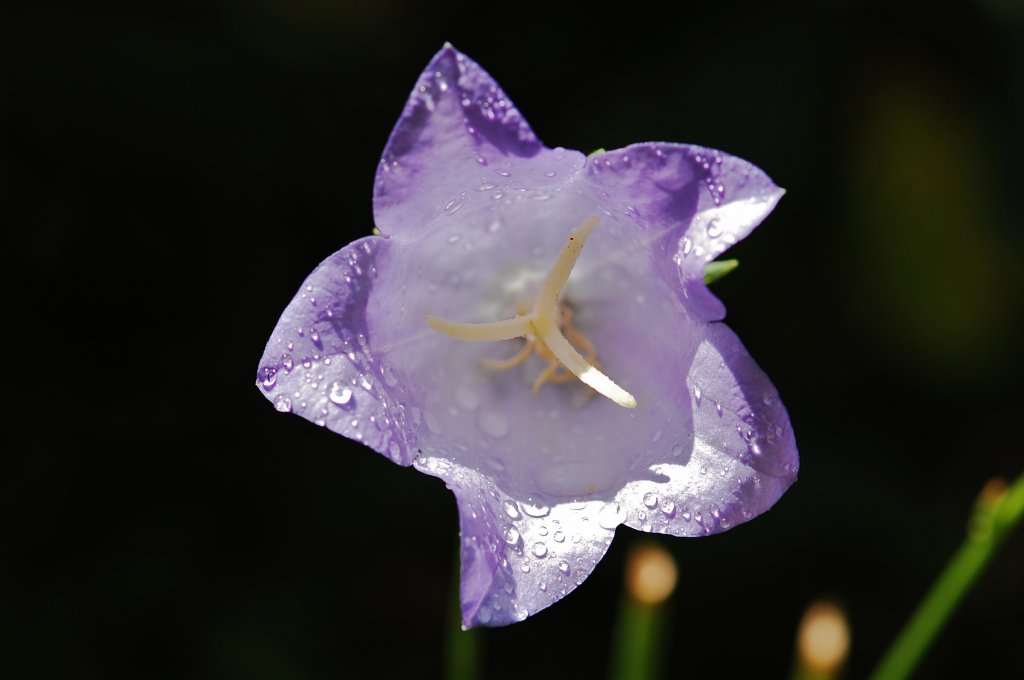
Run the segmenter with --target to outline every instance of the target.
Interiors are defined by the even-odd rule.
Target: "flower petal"
[[[742,159],[705,147],[664,143],[645,143],[591,156],[584,172],[592,183],[606,192],[613,207],[632,216],[646,229],[654,231],[669,230],[672,237],[666,243],[669,256],[665,261],[674,262],[681,280],[684,303],[700,320],[718,320],[724,317],[725,308],[703,284],[704,266],[733,244],[747,236],[774,207],[784,192],[759,168]]]
[[[630,483],[617,497],[628,509],[627,524],[633,528],[682,536],[697,536],[724,531],[768,510],[796,479],[799,465],[796,445],[788,415],[774,387],[731,330],[719,322],[706,326],[706,334],[693,356],[685,382],[693,433],[692,444],[675,448],[672,459],[649,466],[656,479],[641,479]]]
[[[292,412],[342,435],[361,442],[405,466],[411,462],[408,428],[404,410],[396,398],[401,387],[389,364],[378,361],[369,346],[366,307],[375,285],[377,268],[389,248],[387,240],[376,235],[352,243],[329,257],[311,273],[282,315],[265,349],[257,376],[257,384],[279,411]]]
[[[581,165],[582,155],[562,151],[553,159],[553,152],[542,145],[514,105],[489,75],[474,62],[447,44],[432,60],[419,79],[389,139],[377,170],[374,195],[375,223],[382,233],[392,235],[415,232],[437,217],[452,214],[463,207],[468,197],[489,198],[476,193],[480,187],[504,185],[507,177],[514,176],[521,184],[527,174],[522,169],[542,169],[523,162],[541,155],[553,171],[564,169],[562,176],[573,166]],[[537,172],[531,188],[553,183]]]
[[[447,458],[425,453],[414,461],[418,470],[442,478],[456,495],[460,518],[461,556],[461,583],[460,598],[464,627],[504,625],[520,621],[558,601],[583,582],[606,552],[620,518],[606,509],[609,504],[601,502],[574,502],[549,506],[540,500],[510,497],[495,485],[492,475],[454,463]]]

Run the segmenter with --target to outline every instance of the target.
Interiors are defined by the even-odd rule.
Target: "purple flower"
[[[705,264],[752,231],[784,193],[756,166],[709,148],[649,142],[587,157],[577,151],[545,148],[488,73],[450,46],[444,46],[421,76],[385,148],[375,181],[374,210],[380,234],[360,239],[331,256],[310,275],[274,329],[258,370],[258,385],[276,406],[365,444],[396,462],[443,479],[457,497],[461,528],[461,603],[465,627],[516,622],[552,604],[582,583],[607,550],[617,525],[686,537],[722,532],[770,508],[796,477],[798,462],[793,433],[777,392],[722,320],[725,309],[702,282]]]

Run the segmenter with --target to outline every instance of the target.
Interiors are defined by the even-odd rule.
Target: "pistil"
[[[542,356],[549,359],[549,364],[534,383],[532,391],[536,393],[546,380],[561,382],[556,370],[562,366],[597,392],[624,408],[635,408],[637,403],[634,397],[619,386],[594,365],[596,354],[592,342],[568,323],[571,316],[568,309],[559,303],[562,291],[591,232],[599,223],[598,217],[588,217],[569,237],[549,271],[530,310],[520,307],[517,317],[489,323],[462,323],[449,321],[427,314],[426,321],[431,328],[452,338],[470,341],[497,341],[523,337],[527,342],[521,351],[508,360],[484,362],[491,368],[509,368],[523,362],[534,349]],[[588,353],[589,360],[580,354],[567,338],[566,333]]]

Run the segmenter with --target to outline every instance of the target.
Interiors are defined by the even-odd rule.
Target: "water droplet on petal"
[[[525,514],[536,518],[546,517],[550,512],[550,508],[542,504],[534,504],[529,502],[525,502],[521,504]]]
[[[509,425],[504,415],[496,411],[486,411],[479,416],[478,425],[484,433],[496,439],[501,438],[507,435],[509,431]]]
[[[521,516],[516,503],[510,500],[506,500],[502,503],[505,514],[510,518],[514,520],[518,520]]]
[[[644,493],[643,500],[643,504],[649,508],[655,508],[658,504],[658,495],[652,492]]]
[[[270,391],[276,383],[277,377],[277,368],[272,366],[265,366],[259,370],[258,377],[262,386],[266,391]]]
[[[328,395],[328,399],[333,403],[339,406],[350,408],[354,406],[353,392],[350,388],[339,383],[334,382]]]
[[[606,529],[614,529],[625,520],[626,513],[622,506],[617,502],[611,502],[604,505],[598,514],[598,522],[600,526]]]
[[[553,535],[554,540],[559,543],[564,542],[565,538],[565,534],[561,531],[555,531]]]
[[[516,545],[520,539],[520,532],[513,526],[507,526],[503,532],[503,540],[510,545]]]
[[[673,516],[675,512],[675,505],[673,501],[669,500],[666,500],[662,502],[660,509],[662,513],[668,516]]]
[[[558,568],[560,572],[564,574],[568,574],[569,570],[569,564],[563,560],[558,563]]]
[[[388,446],[389,455],[393,461],[398,462],[401,460],[401,448],[399,444],[395,441],[391,441]]]
[[[275,401],[275,409],[280,412],[290,412],[292,409],[292,403],[290,399],[282,395]]]
[[[455,391],[455,400],[464,410],[475,410],[479,404],[479,398],[474,390],[467,386],[463,385],[458,387]]]
[[[543,558],[547,553],[547,547],[545,543],[541,542],[537,542],[533,545],[532,550],[533,554],[538,558]]]

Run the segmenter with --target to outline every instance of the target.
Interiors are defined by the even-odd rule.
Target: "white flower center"
[[[428,314],[425,321],[434,330],[457,339],[469,341],[499,341],[522,337],[528,341],[524,350],[511,359],[500,362],[488,362],[492,368],[506,368],[521,363],[535,348],[542,357],[548,352],[554,359],[533,385],[534,393],[561,365],[594,390],[622,407],[636,408],[636,399],[602,372],[576,350],[563,333],[563,328],[580,343],[592,347],[590,341],[569,325],[567,309],[559,304],[560,295],[590,233],[599,223],[598,217],[589,217],[569,237],[547,275],[530,311],[523,310],[517,317],[489,323],[462,323],[449,321]],[[589,351],[592,360],[595,352]]]

